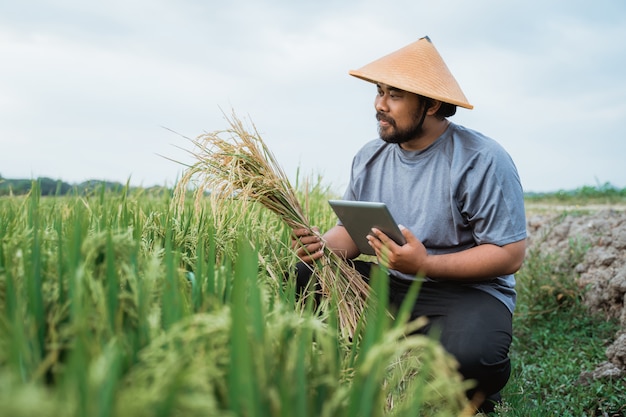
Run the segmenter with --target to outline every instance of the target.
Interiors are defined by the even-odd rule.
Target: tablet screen
[[[398,244],[402,245],[406,242],[397,224],[385,204],[380,202],[372,202],[341,200],[329,200],[329,203],[341,222],[352,238],[361,253],[369,255],[375,255],[375,252],[368,242],[366,236],[371,233],[371,229],[375,227],[383,232]]]

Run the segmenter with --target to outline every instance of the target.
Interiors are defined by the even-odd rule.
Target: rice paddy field
[[[407,410],[422,410],[427,415],[458,415],[465,406],[464,387],[454,369],[454,363],[434,341],[421,337],[402,338],[405,328],[390,321],[383,301],[364,311],[368,323],[352,338],[346,338],[338,327],[336,303],[329,302],[317,308],[296,300],[289,274],[294,262],[289,246],[290,232],[271,212],[247,203],[245,210],[235,201],[216,212],[207,204],[172,204],[171,192],[151,195],[141,191],[96,189],[88,195],[40,198],[36,183],[29,196],[0,198],[0,416],[365,416],[406,415]],[[316,187],[307,194],[312,221],[324,228],[334,221]],[[380,274],[380,291],[384,291],[384,275]]]
[[[371,291],[379,296],[366,306],[353,336],[347,338],[338,316],[341,295],[333,291],[319,307],[295,297],[291,273],[295,260],[290,248],[290,230],[277,216],[258,204],[241,204],[236,198],[216,206],[204,198],[174,201],[174,192],[96,188],[85,194],[42,198],[35,182],[29,195],[0,197],[0,416],[342,416],[450,416],[473,415],[463,394],[467,386],[456,373],[454,360],[445,353],[436,341],[422,336],[403,337],[411,327],[401,319],[409,305],[398,311],[395,322],[388,316],[385,301],[385,274],[374,275]],[[577,416],[588,415],[623,415],[624,385],[618,381],[600,382],[584,387],[556,386],[541,369],[566,365],[573,330],[553,338],[568,316],[589,361],[602,361],[601,344],[586,345],[586,341],[614,335],[616,325],[577,315],[574,323],[565,307],[577,309],[575,300],[556,309],[522,294],[518,327],[528,344],[517,342],[513,354],[515,371],[497,415]],[[318,183],[295,185],[306,216],[323,231],[336,221],[325,201],[334,195]],[[542,335],[557,345],[529,344]],[[538,258],[528,268],[546,268]],[[540,310],[551,314],[531,314]]]

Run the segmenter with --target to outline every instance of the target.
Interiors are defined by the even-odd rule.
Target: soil
[[[626,286],[626,205],[578,206],[543,206],[529,204],[527,208],[528,250],[538,250],[543,254],[552,254],[556,256],[566,256],[574,244],[588,248],[581,262],[575,266],[575,279],[582,292],[584,303],[589,309],[591,313],[604,315],[608,319],[618,320],[622,327],[606,350],[607,360],[599,364],[595,370],[581,373],[582,383],[590,379],[622,377],[626,375],[626,306],[625,302]]]

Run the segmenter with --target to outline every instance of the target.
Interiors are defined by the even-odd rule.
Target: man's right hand
[[[319,230],[316,226],[311,229],[294,229],[292,232],[291,246],[300,260],[306,263],[311,263],[323,256],[324,242],[319,234]]]

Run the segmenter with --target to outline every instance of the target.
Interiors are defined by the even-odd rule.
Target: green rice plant
[[[376,295],[375,302],[367,306],[367,325],[360,328],[363,333],[362,337],[355,339],[353,348],[358,354],[352,357],[355,370],[347,416],[381,416],[386,415],[397,416],[414,415],[447,416],[471,415],[472,410],[466,399],[465,390],[471,388],[471,383],[463,381],[457,370],[457,362],[441,346],[437,341],[426,336],[411,334],[426,323],[425,317],[411,322],[407,322],[411,310],[419,289],[419,281],[414,283],[398,313],[394,322],[387,313],[388,274],[383,268],[375,268],[372,275],[372,289]]]
[[[322,176],[301,178],[297,174],[296,178],[295,189],[298,200],[302,202],[302,209],[311,224],[316,225],[325,231],[337,223],[337,217],[328,204],[328,200],[340,198],[340,196],[332,192],[330,187],[325,185]]]
[[[59,401],[57,392],[52,392],[45,387],[38,384],[30,383],[25,383],[18,378],[13,373],[7,372],[4,368],[0,375],[0,415],[7,416],[24,417],[31,416],[56,417],[69,415],[66,407]]]
[[[3,275],[5,276],[3,292],[5,308],[5,314],[0,322],[0,332],[4,337],[0,339],[0,362],[6,364],[12,375],[16,375],[22,383],[28,381],[28,374],[36,365],[38,358],[33,357],[30,347],[30,338],[21,316],[23,299],[19,293],[10,268]]]
[[[367,315],[381,318],[380,325],[373,330],[377,340],[365,334],[362,340],[371,340],[366,349],[359,345],[357,355],[344,343],[322,317],[290,310],[279,300],[269,305],[263,293],[266,289],[259,279],[257,257],[245,239],[241,244],[236,262],[231,302],[209,313],[200,313],[184,318],[168,329],[141,352],[140,361],[124,380],[120,402],[126,404],[126,398],[133,399],[128,407],[118,411],[132,415],[152,415],[149,410],[163,410],[163,414],[206,415],[338,416],[357,415],[367,416],[412,415],[458,416],[465,405],[464,386],[455,370],[455,363],[435,341],[423,336],[405,336],[406,326],[388,321],[384,303],[372,308]]]
[[[289,250],[289,228],[262,206],[231,201],[215,215],[207,200],[198,211],[190,211],[193,202],[187,199],[184,214],[172,210],[170,196],[152,196],[122,189],[114,191],[100,189],[93,195],[43,198],[33,195],[0,199],[0,367],[0,415],[109,416],[231,416],[264,415],[286,416],[405,415],[458,415],[464,404],[452,399],[465,394],[454,364],[435,341],[421,336],[407,336],[413,325],[405,323],[406,309],[392,322],[376,295],[363,312],[370,324],[362,322],[351,342],[340,335],[337,293],[325,309],[314,309],[311,304],[299,305],[289,284],[281,281],[293,257]],[[40,341],[37,319],[43,324],[43,345]],[[33,278],[42,282],[34,295]],[[324,206],[311,200],[311,208]],[[34,299],[40,299],[40,306],[32,305]]]
[[[33,186],[31,190],[30,202],[28,214],[28,223],[32,237],[30,251],[30,262],[25,263],[26,267],[25,276],[27,280],[26,288],[28,294],[25,314],[33,319],[32,323],[36,337],[34,349],[35,355],[42,355],[44,349],[45,329],[43,302],[42,261],[43,263],[40,243],[41,235],[41,223],[39,205],[39,186],[38,182],[33,182]]]

